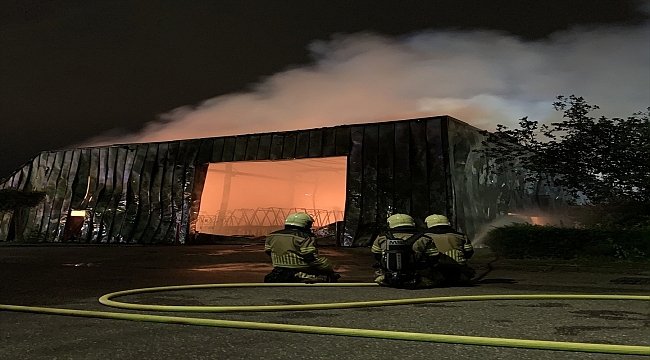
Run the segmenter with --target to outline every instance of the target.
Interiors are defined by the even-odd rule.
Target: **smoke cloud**
[[[601,107],[600,115],[625,117],[649,107],[650,100],[650,22],[639,26],[580,28],[555,33],[544,41],[526,42],[512,36],[494,32],[424,32],[400,38],[390,38],[366,33],[333,37],[330,41],[316,41],[309,46],[314,62],[307,66],[290,69],[264,79],[249,92],[218,96],[194,106],[180,107],[160,116],[160,120],[148,124],[141,133],[107,140],[92,139],[93,145],[121,142],[143,142],[301,129],[439,115],[449,115],[484,129],[493,130],[497,123],[515,127],[518,119],[525,116],[545,122],[559,119],[561,115],[554,111],[551,104],[557,95],[576,94]]]

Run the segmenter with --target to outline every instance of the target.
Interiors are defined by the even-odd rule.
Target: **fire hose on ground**
[[[0,310],[83,317],[147,322],[204,326],[299,333],[427,342],[546,350],[635,355],[650,355],[650,346],[604,344],[485,337],[378,330],[269,323],[185,317],[67,309],[59,308],[8,305],[0,304]],[[100,297],[99,302],[104,305],[117,308],[144,311],[221,313],[230,312],[256,312],[343,309],[369,307],[471,301],[508,300],[625,300],[650,301],[650,296],[630,295],[543,294],[507,295],[474,295],[416,298],[347,302],[289,305],[229,306],[181,306],[136,304],[116,301],[111,299],[122,296],[164,291],[218,288],[266,287],[355,287],[378,286],[373,283],[272,284],[264,283],[238,283],[236,284],[207,284],[157,287],[128,290],[110,293]]]

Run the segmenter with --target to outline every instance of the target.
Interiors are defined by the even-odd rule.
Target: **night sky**
[[[543,40],[556,32],[580,25],[589,26],[642,24],[647,21],[647,2],[621,0],[603,1],[358,1],[133,1],[55,1],[3,0],[0,6],[0,179],[42,151],[73,147],[99,135],[121,135],[141,131],[145,124],[180,106],[191,105],[225,94],[248,91],[255,84],[270,76],[313,62],[308,46],[316,40],[327,41],[336,36],[361,32],[396,38],[425,30],[493,30],[516,36],[525,41]]]

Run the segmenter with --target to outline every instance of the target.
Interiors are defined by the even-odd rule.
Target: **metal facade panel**
[[[89,176],[90,170],[90,149],[81,149],[78,168],[73,185],[72,192],[72,196],[70,205],[72,209],[79,210],[85,209],[84,201],[90,182]]]
[[[100,148],[90,148],[90,152],[89,179],[89,183],[88,190],[84,199],[84,207],[88,206],[92,206],[91,203],[94,203],[95,194],[98,187],[100,168],[99,164],[100,162]],[[92,212],[94,210],[94,206],[88,209]]]
[[[322,156],[326,157],[327,156],[336,156],[336,128],[323,128],[322,131],[322,142],[321,140],[322,148]]]
[[[225,143],[225,139],[223,138],[217,138],[214,140],[213,147],[213,153],[212,158],[210,162],[216,163],[222,161],[224,145]]]
[[[13,239],[8,239],[12,220],[13,218],[13,212],[11,211],[3,211],[5,212],[0,212],[0,242],[12,240]],[[1,190],[3,188],[1,187],[0,187]]]
[[[208,164],[198,164],[195,170],[195,174],[193,178],[194,185],[192,193],[192,199],[190,209],[190,214],[189,231],[190,237],[197,234],[196,225],[198,218],[201,201],[201,197],[205,182],[208,170]],[[187,240],[191,242],[191,238]]]
[[[366,245],[370,243],[371,239],[378,233],[377,214],[378,192],[378,149],[379,125],[364,125],[362,153],[363,164],[362,185],[362,205],[361,214],[360,233],[357,237],[357,241],[361,240]],[[364,236],[364,239],[360,239],[359,235]]]
[[[93,225],[94,207],[95,200],[94,199],[95,193],[98,186],[99,166],[99,148],[90,148],[88,154],[88,183],[86,187],[86,191],[84,193],[84,197],[81,201],[80,208],[85,209],[86,211],[86,217],[80,233],[80,242],[88,243],[91,239]]]
[[[296,149],[294,157],[298,159],[301,158],[305,158],[309,156],[310,148],[310,134],[308,130],[297,131],[296,138]]]
[[[350,154],[352,145],[350,132],[352,128],[349,126],[342,126],[336,128],[336,137],[335,142],[336,140],[335,152],[337,156],[346,156]]]
[[[481,148],[481,142],[484,138],[476,129],[468,125],[449,118],[447,124],[451,175],[457,228],[461,231],[467,233],[472,239],[481,229],[498,216],[508,212],[509,204],[502,204],[500,200],[525,195],[525,191],[517,191],[518,195],[512,192],[515,187],[508,178],[519,180],[517,175],[496,177],[487,172],[486,159],[472,150]],[[505,205],[505,208],[500,209],[501,205]]]
[[[24,191],[28,185],[31,171],[32,167],[31,162],[26,164],[21,168],[21,179],[17,189]]]
[[[296,139],[297,133],[295,132],[289,132],[285,134],[284,139],[283,146],[282,159],[294,159],[295,157],[296,143]]]
[[[123,167],[122,174],[121,192],[118,200],[111,232],[111,242],[122,243],[126,243],[129,241],[128,234],[125,235],[123,230],[125,225],[130,204],[133,202],[132,198],[133,196],[130,183],[132,170],[135,162],[138,145],[130,145],[122,150],[126,152]]]
[[[50,184],[54,190],[51,212],[49,218],[49,223],[45,235],[45,241],[52,242],[58,241],[57,236],[61,221],[65,222],[67,215],[62,209],[63,205],[69,185],[67,181],[72,163],[72,160],[74,152],[70,150],[68,151],[61,151],[58,156],[61,160],[60,171],[53,184],[51,179]],[[56,164],[60,161],[57,159]]]
[[[476,134],[472,134],[472,129],[468,126],[464,126],[448,118],[447,127],[448,138],[449,144],[450,166],[453,184],[455,211],[454,213],[456,226],[461,231],[470,234],[475,234],[480,223],[488,219],[483,219],[486,215],[484,212],[485,208],[483,199],[479,198],[480,190],[477,185],[478,179],[474,158],[478,156],[472,153],[472,149],[476,147],[481,142]]]
[[[169,243],[173,242],[173,237],[170,236],[169,230],[172,226],[174,222],[173,193],[174,171],[176,160],[178,156],[180,145],[180,141],[170,143],[167,155],[164,174],[161,186],[161,224],[153,239],[157,243]]]
[[[441,214],[451,217],[451,208],[447,206],[449,204],[447,199],[448,195],[447,181],[448,175],[446,167],[445,154],[443,143],[442,120],[438,117],[427,121],[426,131],[427,149],[427,162],[429,190],[429,214]]]
[[[18,189],[20,183],[22,178],[22,173],[21,171],[17,171],[11,178],[10,187],[14,189]]]
[[[403,213],[410,214],[412,210],[411,203],[411,186],[410,161],[410,128],[408,122],[397,122],[395,125],[395,142],[394,165],[395,201],[395,213]]]
[[[411,214],[414,218],[418,226],[425,227],[424,219],[429,215],[429,195],[427,163],[426,123],[425,120],[409,121],[410,133],[410,158],[409,158],[411,178],[411,207],[412,211]]]
[[[447,201],[447,212],[449,215],[448,219],[455,228],[458,228],[456,213],[457,213],[456,198],[456,193],[454,183],[452,164],[453,160],[453,156],[450,152],[449,133],[449,119],[445,118],[441,123],[443,146],[443,155],[446,175]]]
[[[28,219],[25,225],[25,239],[30,242],[42,242],[42,237],[40,234],[40,227],[42,222],[45,200],[30,210],[29,211]],[[42,152],[36,161],[35,167],[36,171],[33,171],[33,177],[30,181],[31,185],[30,191],[44,191],[48,174],[50,169],[48,165],[48,159],[50,154],[47,152]],[[55,159],[53,155],[51,159]]]
[[[214,138],[204,138],[206,139],[201,139],[201,143],[199,151],[197,158],[197,163],[207,163],[211,162],[212,158],[214,141]]]
[[[103,225],[102,220],[105,212],[108,206],[108,201],[112,192],[112,171],[109,171],[109,148],[105,147],[101,147],[99,150],[99,166],[98,187],[94,197],[96,200],[93,206],[92,229],[90,243],[100,243],[105,236],[105,228]]]
[[[241,136],[237,136],[236,139],[235,149],[233,159],[233,161],[241,161],[245,160],[246,156],[246,151],[248,139],[249,137],[245,135]]]
[[[260,136],[258,135],[249,135],[246,150],[245,159],[243,160],[256,160],[260,141]],[[197,161],[197,165],[202,163]]]
[[[162,189],[162,183],[165,170],[166,160],[169,147],[169,143],[161,143],[158,147],[157,155],[153,167],[151,180],[150,203],[151,204],[150,211],[151,215],[140,242],[146,244],[155,243],[154,238],[161,222],[161,215],[162,209],[161,205]],[[200,140],[196,141],[200,143]]]
[[[256,157],[257,160],[268,160],[270,157],[271,151],[272,135],[268,134],[265,134],[260,136],[259,141],[258,151]]]
[[[347,177],[347,186],[345,212],[345,227],[342,244],[346,246],[352,246],[356,238],[361,218],[362,200],[363,155],[363,126],[356,126],[351,128],[351,134],[352,147],[348,158]]]
[[[237,141],[236,137],[232,136],[234,137],[228,137],[224,139],[224,144],[223,153],[221,161],[224,162],[229,162],[233,161],[235,153],[236,139]]]
[[[395,137],[395,127],[394,123],[379,124],[378,147],[378,166],[377,170],[378,198],[378,213],[377,220],[379,226],[382,230],[386,228],[386,222],[388,217],[394,214],[394,198],[395,194],[394,175],[394,159]]]
[[[323,135],[322,133],[322,129],[313,129],[309,131],[309,152],[308,157],[322,157],[322,139]]]
[[[45,169],[40,167],[42,157],[47,153],[43,152],[34,158],[31,163],[32,169],[28,183],[27,188],[28,191],[38,191],[36,184],[39,178],[44,173]]]
[[[63,200],[61,204],[60,213],[61,214],[56,232],[53,236],[53,241],[58,242],[62,242],[66,224],[70,213],[70,206],[72,198],[75,180],[77,176],[82,151],[80,149],[72,150],[72,156],[69,162],[69,170],[66,178],[60,179],[65,182],[65,192],[63,196]]]
[[[29,215],[29,210],[25,209],[16,214],[12,211],[8,211],[0,214],[0,241],[19,240],[24,240],[23,238],[25,223]],[[16,188],[20,190],[24,191],[31,187],[30,178],[31,180],[33,165],[33,160],[23,165],[23,166],[20,170],[20,180]],[[8,178],[0,188],[11,188],[15,183],[15,178]],[[10,229],[13,222],[15,233],[10,235]],[[12,240],[7,238],[12,235]]]
[[[185,161],[185,173],[183,187],[182,219],[180,231],[179,241],[182,245],[187,242],[190,229],[190,222],[197,219],[189,212],[193,201],[192,196],[194,185],[195,169],[196,157],[199,146],[198,142],[194,140],[190,140],[189,142],[187,155]],[[245,146],[243,152],[245,155]]]
[[[186,140],[179,143],[178,153],[174,160],[173,173],[172,177],[171,192],[172,221],[164,238],[175,243],[180,241],[179,237],[182,220],[183,198],[183,191],[185,171],[185,163],[187,156],[189,144]]]
[[[102,243],[109,243],[115,214],[116,204],[116,197],[119,198],[121,191],[121,185],[123,173],[123,167],[117,170],[119,147],[115,146],[108,147],[108,152],[106,170],[106,179],[105,188],[101,195],[100,202],[102,205],[102,214],[100,222],[100,230],[97,238],[97,242]]]
[[[269,159],[271,160],[275,160],[280,159],[282,158],[284,143],[284,135],[280,134],[273,134],[271,144],[270,155]]]
[[[156,166],[159,143],[151,143],[147,148],[147,154],[145,158],[143,169],[140,175],[140,190],[139,194],[140,198],[140,204],[139,215],[136,222],[134,231],[133,232],[132,241],[136,243],[142,243],[142,239],[145,231],[151,219],[153,208],[151,192],[153,179],[152,180],[153,170]]]
[[[116,148],[116,161],[114,169],[114,188],[110,202],[112,210],[109,216],[105,217],[104,223],[107,228],[107,235],[106,242],[113,243],[123,243],[127,241],[121,236],[121,230],[126,211],[126,207],[128,192],[128,181],[135,154],[135,149],[128,146],[120,146]]]
[[[32,170],[26,188],[27,191],[41,191],[40,187],[38,183],[45,172],[45,166],[41,167],[42,158],[47,153],[42,153],[33,159],[31,164]],[[23,236],[24,236],[26,241],[31,241],[32,235],[35,231],[34,230],[36,223],[38,208],[37,207],[25,210],[25,219]],[[36,235],[33,236],[37,239]]]
[[[119,235],[128,243],[134,243],[138,241],[133,236],[140,217],[140,211],[142,204],[141,194],[142,180],[142,174],[144,170],[148,150],[149,146],[146,144],[141,144],[136,147],[133,163],[129,177],[127,191],[130,195],[127,201],[126,210],[123,224]]]

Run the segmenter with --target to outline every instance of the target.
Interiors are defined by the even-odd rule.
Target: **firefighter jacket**
[[[414,256],[416,262],[431,264],[435,263],[438,261],[440,253],[435,243],[432,238],[425,234],[415,241],[413,245]]]
[[[274,267],[291,268],[295,269],[314,268],[325,271],[332,271],[333,266],[327,258],[318,255],[315,245],[315,235],[309,231],[302,228],[291,226],[285,226],[285,229],[273,232],[267,236],[265,243],[265,252],[270,253]]]
[[[457,264],[464,265],[469,258],[473,255],[474,251],[470,241],[466,235],[456,231],[452,228],[448,226],[437,226],[427,230],[425,234],[429,238],[431,238],[434,245],[440,253],[439,258],[439,264]]]
[[[430,257],[434,258],[438,255],[438,251],[431,238],[424,235],[415,240],[412,246],[413,254],[413,260],[415,263],[424,262],[428,262]],[[375,240],[372,246],[371,250],[376,260],[379,261],[386,250],[387,244],[387,236],[384,234],[380,234]],[[413,235],[420,231],[414,227],[400,227],[395,229],[390,230],[394,237],[406,240]]]

